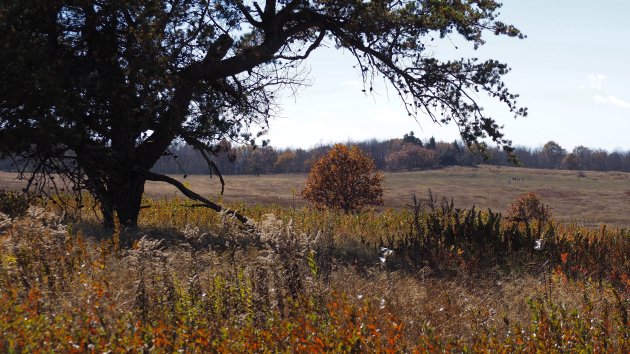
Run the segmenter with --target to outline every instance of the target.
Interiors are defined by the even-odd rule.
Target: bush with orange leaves
[[[375,171],[374,161],[366,155],[356,146],[350,147],[337,143],[330,151],[313,165],[306,182],[306,186],[302,192],[302,196],[318,207],[342,210],[347,213],[359,210],[366,205],[382,205],[383,189],[382,185],[383,177],[381,173]]]
[[[540,225],[552,218],[548,208],[540,200],[537,194],[531,192],[520,194],[511,205],[507,213],[506,218],[507,220],[518,223],[524,222],[528,223],[532,221],[537,221]]]

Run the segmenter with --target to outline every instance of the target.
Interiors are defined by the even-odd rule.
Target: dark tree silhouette
[[[353,54],[364,79],[365,90],[371,90],[373,79],[386,78],[398,92],[410,115],[427,114],[432,121],[458,124],[463,140],[471,146],[486,135],[508,151],[512,148],[493,119],[482,112],[471,92],[484,91],[502,102],[516,115],[526,115],[525,109],[516,107],[515,96],[506,89],[501,79],[509,67],[492,59],[484,62],[468,59],[442,62],[430,56],[426,46],[432,39],[457,34],[477,47],[484,43],[482,33],[522,37],[517,29],[496,19],[500,4],[492,0],[419,1],[271,0],[256,2],[236,0],[47,0],[2,0],[0,6],[0,157],[20,158],[33,174],[28,188],[38,185],[36,176],[54,172],[70,179],[78,188],[86,189],[99,201],[106,225],[112,225],[115,214],[123,225],[134,226],[137,222],[145,180],[170,182],[188,196],[216,210],[222,209],[173,179],[150,170],[174,141],[182,140],[200,151],[212,170],[217,171],[211,159],[223,137],[242,142],[257,138],[250,133],[251,126],[264,126],[273,114],[277,90],[302,83],[300,63],[326,41]]]
[[[422,147],[423,145],[421,139],[416,137],[414,132],[412,130],[410,133],[406,134],[404,134],[403,141],[403,143],[406,143],[416,145]]]

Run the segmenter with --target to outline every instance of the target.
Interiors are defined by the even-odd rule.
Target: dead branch
[[[174,186],[188,198],[202,203],[202,205],[215,211],[220,213],[223,212],[233,216],[249,228],[251,227],[250,219],[234,210],[226,209],[189,189],[180,182],[171,177],[149,171],[137,171],[144,174],[145,178],[150,181],[166,182]]]

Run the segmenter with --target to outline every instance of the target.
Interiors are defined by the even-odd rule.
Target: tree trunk
[[[136,227],[141,206],[142,198],[144,190],[144,185],[146,180],[144,176],[136,172],[128,172],[114,184],[110,185],[108,189],[108,198],[111,202],[108,203],[101,201],[101,206],[104,219],[104,226],[110,228],[114,227],[114,217],[115,213],[121,226],[130,227]]]

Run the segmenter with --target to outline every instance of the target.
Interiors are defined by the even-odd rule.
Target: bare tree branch
[[[249,9],[244,5],[242,1],[238,0],[234,2],[240,11],[245,17],[250,24],[257,28],[262,28],[262,23],[254,19],[249,12]]]
[[[216,165],[211,159],[207,152],[204,148],[202,148],[198,150],[200,151],[202,156],[208,165],[209,169],[213,172],[219,177],[221,184],[221,193],[219,194],[223,195],[224,192],[225,182],[222,175],[220,171]]]
[[[303,55],[291,56],[278,55],[274,58],[280,59],[291,60],[302,60],[307,59],[311,52],[315,49],[319,47],[323,39],[325,38],[326,32],[325,30],[322,30],[316,40],[308,47],[306,51]]]

